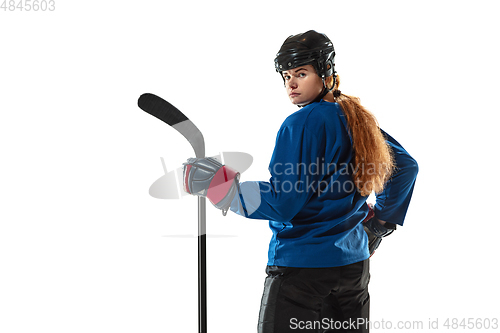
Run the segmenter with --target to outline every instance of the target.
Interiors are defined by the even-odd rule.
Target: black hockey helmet
[[[335,50],[331,41],[325,34],[319,33],[313,30],[306,31],[308,32],[290,36],[284,42],[276,56],[275,61],[275,67],[277,72],[281,74],[284,71],[295,68],[302,65],[312,65],[315,69],[318,75],[324,80],[325,78],[336,74],[334,67]]]

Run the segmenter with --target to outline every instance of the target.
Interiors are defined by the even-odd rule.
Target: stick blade
[[[183,113],[174,106],[165,100],[158,96],[150,93],[145,93],[140,96],[138,100],[138,106],[144,111],[152,115],[168,124],[172,126],[188,119]]]
[[[170,103],[158,96],[150,93],[145,93],[140,96],[138,100],[138,105],[142,110],[159,119],[171,126],[184,136],[189,142],[193,148],[197,158],[201,158],[205,156],[205,148],[203,136],[201,132],[183,113]]]

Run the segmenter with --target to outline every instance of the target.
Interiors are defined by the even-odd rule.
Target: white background
[[[168,168],[173,170],[193,154],[187,141],[175,131],[137,108],[137,97],[146,91],[160,95],[185,112],[204,133],[208,156],[224,151],[245,151],[254,157],[253,165],[243,176],[243,180],[268,180],[267,168],[278,128],[287,115],[297,110],[288,100],[272,60],[286,37],[311,29],[327,34],[335,45],[342,92],[361,97],[362,103],[376,115],[382,127],[399,141],[419,163],[420,171],[405,225],[384,242],[371,261],[371,320],[376,321],[422,321],[426,329],[429,319],[443,323],[448,318],[499,318],[499,266],[497,256],[499,227],[497,157],[498,147],[497,102],[499,70],[498,24],[496,1],[326,1],[310,2],[282,1],[174,1],[56,1],[55,12],[0,11],[1,50],[0,55],[0,333],[66,332],[197,332],[197,203],[193,196],[178,200],[157,200],[148,195],[149,185],[164,173],[159,157],[164,157]],[[210,332],[255,332],[267,261],[267,248],[271,233],[266,221],[246,220],[233,214],[223,218],[218,210],[208,206],[208,323]]]

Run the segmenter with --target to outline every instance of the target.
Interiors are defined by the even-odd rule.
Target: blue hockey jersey
[[[257,182],[249,181],[240,183],[240,195],[234,198],[231,205],[232,211],[248,218],[268,220],[272,233],[268,254],[268,265],[295,267],[332,267],[346,265],[367,259],[369,256],[367,236],[361,223],[368,213],[367,198],[360,195],[356,188],[352,175],[353,149],[344,113],[338,104],[322,100],[302,108],[288,117],[284,122],[278,132],[274,150],[269,166],[271,177],[268,182]],[[400,144],[383,131],[389,145],[393,151],[397,168],[394,174],[388,182],[383,192],[376,194],[375,214],[380,220],[402,225],[410,202],[418,169],[417,163]]]

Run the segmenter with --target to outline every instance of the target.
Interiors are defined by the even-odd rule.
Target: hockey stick
[[[190,143],[193,148],[197,158],[201,158],[205,157],[205,146],[203,136],[201,132],[184,114],[171,104],[163,99],[153,94],[145,93],[138,98],[138,105],[141,109],[168,124],[182,134]],[[206,272],[206,198],[202,197],[198,197],[198,313],[199,333],[207,333],[207,305]]]

